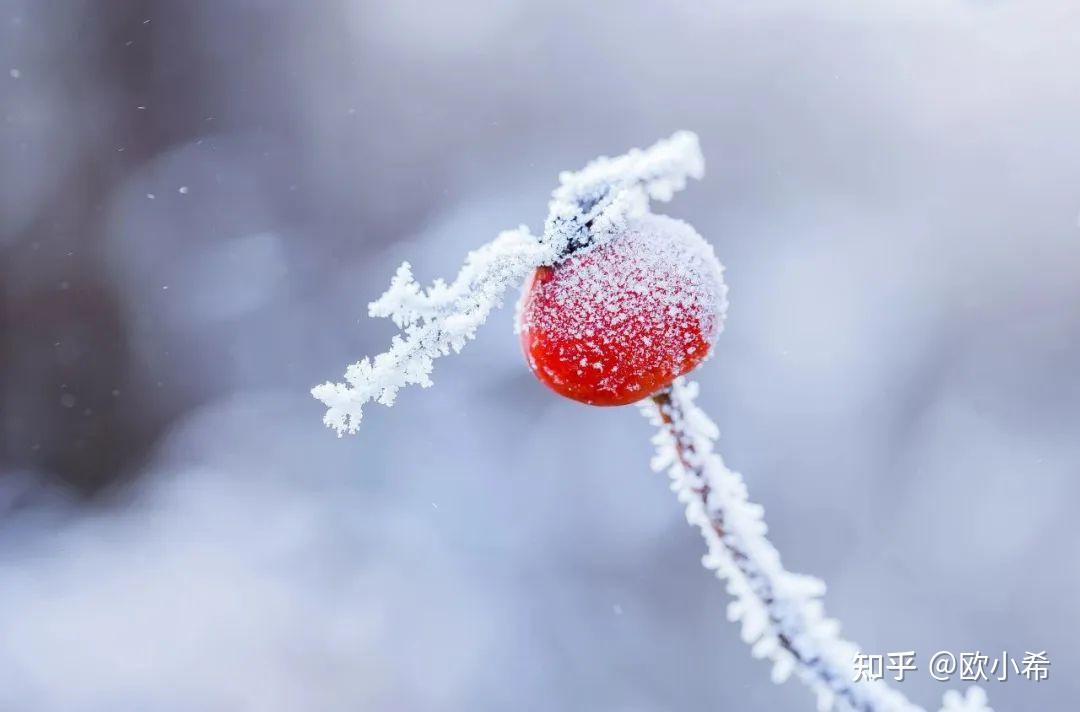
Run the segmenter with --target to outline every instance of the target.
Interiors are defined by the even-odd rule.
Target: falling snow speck
[[[21,72],[18,68],[13,68],[9,70],[9,75],[14,79],[19,79],[21,76]]]
[[[189,193],[189,188],[186,186],[180,186],[178,190],[179,194],[185,195]]]

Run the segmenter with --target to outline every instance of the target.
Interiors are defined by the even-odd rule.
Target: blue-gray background
[[[438,362],[433,390],[404,392],[393,410],[372,406],[359,436],[336,440],[306,390],[387,344],[392,326],[363,316],[402,258],[425,280],[454,273],[465,251],[522,222],[539,229],[557,172],[687,128],[701,134],[709,175],[662,209],[689,220],[717,247],[732,289],[728,329],[699,377],[729,464],[745,473],[789,567],[827,579],[829,609],[870,653],[917,649],[921,668],[902,688],[927,707],[947,688],[925,672],[933,651],[1049,651],[1051,681],[988,684],[997,711],[1070,709],[1078,695],[1080,438],[1080,10],[1074,2],[466,2],[74,1],[0,0],[0,268],[0,710],[558,710],[619,711],[812,709],[797,682],[776,688],[724,618],[725,592],[698,565],[702,547],[660,476],[648,472],[650,430],[634,409],[591,409],[552,396],[526,371],[504,308],[460,357]]]

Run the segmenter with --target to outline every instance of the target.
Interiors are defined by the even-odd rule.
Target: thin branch
[[[704,162],[695,134],[681,131],[645,150],[633,150],[622,156],[596,159],[580,171],[560,174],[560,185],[553,193],[542,239],[533,239],[524,227],[507,232],[470,254],[452,284],[439,280],[425,290],[413,278],[408,262],[400,267],[385,295],[368,306],[371,317],[390,317],[401,330],[388,351],[348,366],[344,383],[324,383],[311,390],[328,408],[323,422],[340,433],[357,431],[365,403],[392,404],[399,388],[412,384],[428,387],[434,359],[461,350],[508,290],[538,266],[555,264],[576,251],[591,247],[619,233],[629,221],[649,210],[649,200],[667,201],[691,179],[703,176]],[[643,409],[660,429],[654,440],[658,450],[653,468],[668,471],[691,524],[698,526],[709,548],[702,563],[726,581],[734,600],[728,605],[728,618],[742,623],[742,636],[756,656],[773,660],[773,679],[779,683],[794,673],[817,693],[819,710],[845,712],[924,712],[882,681],[852,683],[849,677],[857,646],[839,637],[839,624],[824,617],[822,581],[785,571],[776,548],[768,541],[760,507],[749,502],[742,477],[726,468],[712,446],[718,435],[716,427],[694,403],[697,387],[680,379],[669,388],[642,402]],[[964,695],[947,693],[942,712],[992,712],[981,689],[973,687]]]
[[[644,150],[634,150],[615,158],[598,158],[579,171],[562,173],[559,187],[553,192],[543,238],[537,241],[524,226],[506,232],[469,254],[453,283],[437,280],[426,290],[414,280],[409,263],[401,264],[386,293],[369,305],[369,316],[391,318],[403,333],[393,338],[390,349],[372,358],[364,358],[347,367],[343,382],[328,382],[315,386],[310,393],[327,407],[323,422],[340,434],[357,432],[366,404],[373,401],[390,407],[401,388],[412,384],[429,388],[435,359],[461,350],[501,301],[506,290],[518,287],[535,267],[552,264],[617,232],[627,219],[648,210],[648,199],[667,200],[692,177],[701,177],[705,166],[695,134],[683,131]]]
[[[673,489],[684,504],[688,521],[699,528],[709,549],[702,563],[727,582],[727,589],[734,598],[727,609],[730,620],[742,622],[742,638],[752,647],[753,656],[773,660],[773,681],[781,682],[793,673],[817,694],[818,710],[840,710],[844,712],[923,712],[920,708],[880,680],[853,682],[853,662],[858,646],[839,637],[839,624],[825,617],[821,598],[825,585],[817,579],[785,571],[776,548],[767,539],[762,507],[749,502],[742,476],[728,469],[712,447],[719,431],[695,402],[697,385],[680,379],[642,404],[643,413],[660,429],[654,440],[658,451],[652,467],[669,472]],[[946,699],[946,710],[988,711],[982,691],[973,687],[964,698],[952,692]]]

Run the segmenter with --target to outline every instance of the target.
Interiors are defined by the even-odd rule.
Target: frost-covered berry
[[[552,267],[539,267],[526,284],[518,314],[521,342],[530,367],[540,380],[561,395],[592,405],[623,405],[646,398],[696,366],[708,356],[723,326],[727,302],[721,267],[709,245],[689,224],[662,215],[646,214],[629,221],[626,228],[593,248],[574,254]]]

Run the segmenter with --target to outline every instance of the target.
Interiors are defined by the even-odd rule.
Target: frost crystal
[[[955,691],[949,691],[945,693],[941,712],[993,712],[993,709],[989,707],[986,693],[980,687],[969,687],[964,696]]]
[[[680,132],[646,150],[635,150],[616,158],[598,158],[579,172],[561,174],[559,187],[553,192],[543,237],[535,240],[524,227],[506,232],[471,254],[451,285],[439,279],[427,290],[418,286],[406,262],[398,270],[384,296],[369,305],[370,316],[391,318],[403,333],[394,338],[389,351],[349,366],[343,383],[318,385],[311,392],[328,407],[324,421],[340,433],[357,431],[363,405],[372,400],[390,406],[400,388],[411,383],[429,387],[434,358],[462,349],[511,285],[517,285],[536,267],[554,263],[603,243],[612,234],[650,223],[649,199],[666,201],[692,177],[702,177],[704,164],[695,134]],[[728,469],[714,447],[719,430],[694,402],[698,387],[681,379],[642,403],[643,412],[659,427],[653,469],[667,471],[690,523],[700,529],[708,548],[702,563],[724,581],[733,599],[727,610],[729,620],[740,622],[742,637],[756,657],[772,661],[772,678],[778,684],[794,674],[816,693],[818,710],[825,712],[924,712],[880,680],[851,681],[857,646],[839,636],[839,623],[826,617],[821,599],[826,586],[815,578],[788,572],[766,534],[762,508],[750,502],[742,476]],[[941,712],[992,712],[981,688],[970,688],[965,695],[946,693]],[[723,289],[711,295],[721,314],[727,303]]]
[[[722,328],[726,307],[726,286],[712,247],[686,222],[651,213],[630,219],[618,237],[570,255],[560,268],[543,273],[523,291],[517,322],[530,366],[540,380],[562,395],[595,404],[611,405],[635,402],[697,366],[710,353]]]
[[[719,429],[694,402],[698,392],[697,384],[678,379],[669,390],[641,403],[644,414],[660,429],[654,439],[657,450],[652,467],[669,474],[673,489],[686,508],[687,521],[699,529],[708,547],[702,564],[728,583],[727,589],[734,599],[728,606],[728,619],[741,623],[743,640],[752,647],[752,655],[773,661],[772,678],[778,684],[794,674],[816,693],[819,711],[922,712],[920,708],[880,680],[852,682],[852,669],[858,646],[839,636],[840,624],[826,617],[821,599],[826,587],[820,580],[784,570],[779,553],[765,535],[767,530],[761,507],[750,502],[742,476],[727,468],[714,446]],[[983,691],[973,687],[964,698],[956,693],[947,694],[942,712],[990,712]]]
[[[501,233],[494,241],[469,254],[456,279],[450,285],[439,279],[426,291],[414,281],[408,262],[400,266],[387,291],[369,306],[370,317],[390,317],[404,333],[394,337],[389,350],[370,359],[366,358],[348,367],[345,374],[346,383],[326,383],[312,388],[312,394],[328,407],[324,422],[339,432],[356,432],[360,423],[363,405],[371,400],[391,406],[400,387],[412,384],[429,387],[434,358],[461,350],[494,308],[500,304],[502,294],[510,285],[519,283],[536,265],[554,260],[551,247],[534,240],[525,227]]]
[[[543,239],[556,243],[561,253],[585,247],[625,227],[627,220],[648,212],[648,199],[669,202],[675,193],[684,188],[688,177],[700,179],[704,174],[704,161],[696,134],[682,131],[644,151],[635,149],[617,158],[599,157],[577,172],[565,172],[560,175],[560,185],[553,193]]]
[[[838,636],[839,624],[825,617],[820,598],[826,588],[820,580],[785,571],[776,548],[767,540],[762,507],[749,502],[742,476],[728,469],[712,447],[719,431],[705,413],[694,404],[698,385],[678,379],[670,391],[642,404],[643,411],[660,430],[653,440],[657,448],[653,469],[668,472],[675,492],[686,507],[687,521],[700,530],[709,548],[702,564],[727,582],[727,589],[734,599],[728,606],[728,620],[741,623],[742,640],[752,647],[753,656],[773,661],[773,682],[784,682],[793,672],[816,692],[819,710],[850,710],[912,712],[920,709],[880,681],[851,683],[851,665],[858,647]]]
[[[525,227],[506,232],[469,255],[453,284],[438,280],[426,291],[414,280],[408,263],[401,265],[384,295],[369,305],[370,317],[389,317],[404,332],[393,339],[389,351],[360,361],[347,368],[344,383],[324,383],[312,389],[312,394],[328,407],[323,421],[341,434],[357,432],[365,403],[372,401],[391,406],[400,387],[412,384],[430,387],[434,359],[459,350],[470,340],[509,287],[517,287],[536,266],[553,264],[573,251],[603,240],[630,219],[648,212],[648,199],[667,200],[686,184],[687,177],[701,177],[704,163],[695,134],[683,131],[645,150],[635,150],[616,158],[597,158],[578,173],[567,172],[560,176],[560,186],[553,193],[543,239],[534,239]]]

